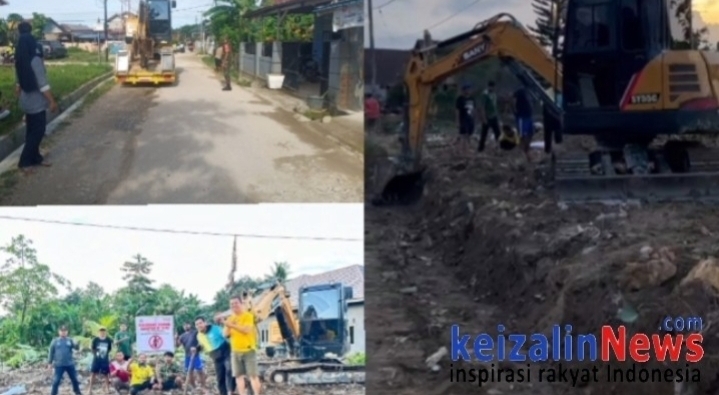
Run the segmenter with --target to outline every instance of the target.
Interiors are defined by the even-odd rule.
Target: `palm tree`
[[[235,40],[246,39],[252,37],[255,31],[253,22],[246,19],[242,19],[242,15],[256,8],[256,4],[254,0],[218,0],[215,6],[206,11],[203,15],[209,18],[211,30],[215,36],[222,36],[226,35]]]
[[[290,270],[289,264],[286,262],[274,262],[270,275],[271,278],[273,278],[282,283],[286,282],[289,276]]]
[[[20,23],[24,21],[24,18],[20,15],[16,13],[11,13],[6,17],[8,32],[8,39],[11,43],[15,43],[18,38],[17,28]]]

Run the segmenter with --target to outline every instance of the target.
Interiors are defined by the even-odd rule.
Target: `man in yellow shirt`
[[[233,375],[236,381],[239,395],[246,395],[245,377],[249,378],[252,389],[253,395],[260,395],[260,383],[258,371],[256,351],[257,345],[255,319],[253,314],[246,309],[240,297],[235,296],[230,299],[230,306],[232,313],[225,322],[224,335],[229,337],[232,354],[231,362]]]
[[[130,395],[135,395],[144,390],[152,389],[152,382],[155,375],[155,370],[147,361],[147,355],[141,353],[136,360],[132,362],[129,367],[129,371],[131,376],[130,381]]]

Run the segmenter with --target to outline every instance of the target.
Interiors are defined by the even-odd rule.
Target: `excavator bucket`
[[[379,196],[374,199],[372,203],[376,206],[406,205],[410,205],[419,201],[423,195],[426,179],[425,168],[419,170],[397,174],[390,178],[382,190]]]

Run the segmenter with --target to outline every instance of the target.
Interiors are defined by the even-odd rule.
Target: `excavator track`
[[[365,370],[363,366],[354,366],[333,362],[297,363],[278,363],[261,367],[262,375],[265,382],[269,382],[277,384],[302,385],[320,385],[349,384],[356,383],[361,384],[365,383]]]
[[[650,152],[655,171],[621,172],[612,171],[616,166],[611,161],[608,154],[601,155],[601,159],[595,154],[593,159],[588,154],[552,158],[552,169],[554,188],[560,201],[569,202],[598,202],[636,200],[652,202],[679,201],[719,201],[719,150],[699,147],[685,150],[684,167],[680,172],[672,171],[663,152],[655,150]]]

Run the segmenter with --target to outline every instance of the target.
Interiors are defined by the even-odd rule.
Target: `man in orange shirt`
[[[257,331],[254,315],[246,309],[240,297],[235,296],[230,299],[230,306],[232,313],[225,322],[224,334],[229,338],[232,354],[231,361],[232,373],[235,378],[239,395],[246,395],[245,377],[249,378],[252,389],[253,395],[260,395],[260,382],[258,372],[258,368],[256,351],[257,347]]]
[[[372,132],[376,132],[376,131],[381,113],[379,101],[370,93],[366,93],[365,96],[364,106],[365,120],[365,126],[367,131]]]

